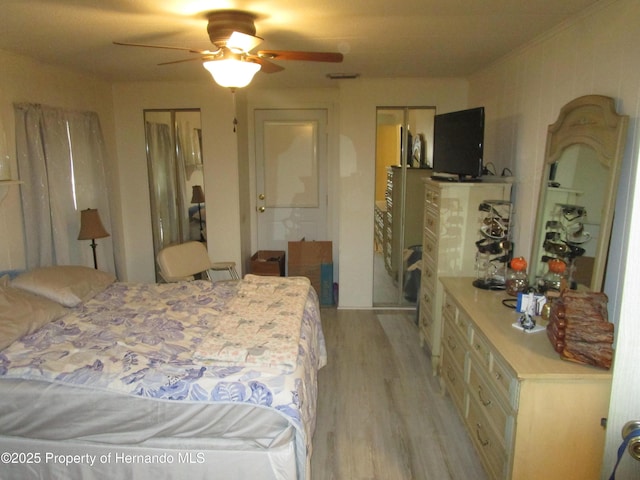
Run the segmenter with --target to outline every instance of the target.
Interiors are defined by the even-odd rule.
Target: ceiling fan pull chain
[[[238,125],[236,110],[236,103],[235,88],[230,88],[232,94],[233,104],[234,119],[233,120],[233,132],[236,133],[237,123]]]

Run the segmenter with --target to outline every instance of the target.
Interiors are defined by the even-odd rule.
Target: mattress
[[[306,288],[302,302],[289,300],[297,295],[286,280],[250,277],[240,282],[188,282],[159,285],[115,283],[55,321],[13,343],[0,353],[0,446],[4,453],[1,478],[186,478],[221,478],[308,479],[317,397],[317,370],[327,362],[317,297],[313,288]],[[227,351],[219,336],[233,330],[232,355],[202,355],[206,345]],[[296,343],[296,361],[284,360],[288,348],[283,336]],[[268,332],[264,337],[248,335],[248,346],[239,345],[239,332]],[[266,338],[279,339],[270,355]]]

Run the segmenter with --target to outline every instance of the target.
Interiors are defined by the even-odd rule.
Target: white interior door
[[[305,110],[301,109],[283,110],[255,110],[256,140],[256,167],[258,250],[286,250],[288,241],[302,240],[327,240],[326,214],[327,208],[327,153],[326,110]]]
[[[617,328],[613,374],[612,390],[607,423],[605,457],[601,479],[608,479],[616,463],[619,449],[623,439],[622,432],[628,422],[640,422],[640,384],[638,370],[640,363],[640,324],[637,320],[638,310],[638,291],[640,291],[640,272],[637,267],[637,247],[640,243],[640,214],[635,212],[640,212],[640,192],[635,192],[632,208],[633,214],[629,225],[628,252],[626,258],[622,263],[625,269],[621,279],[622,291]],[[615,479],[620,480],[640,480],[640,462],[630,455],[628,448],[623,451]],[[634,181],[637,186],[640,181],[640,169]],[[636,432],[633,436],[639,436]]]

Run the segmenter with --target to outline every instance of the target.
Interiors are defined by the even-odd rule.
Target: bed
[[[309,479],[317,393],[317,372],[327,361],[317,296],[305,278],[260,277],[249,275],[239,282],[184,282],[168,284],[138,284],[114,282],[110,274],[83,267],[50,267],[22,274],[10,282],[0,279],[0,470],[2,479],[43,478],[132,478],[139,479],[190,478]]]

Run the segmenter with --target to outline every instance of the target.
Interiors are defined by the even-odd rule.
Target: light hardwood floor
[[[420,348],[414,312],[390,312],[375,310],[342,310],[323,308],[322,317],[328,352],[328,364],[319,372],[319,391],[317,425],[313,441],[312,480],[426,480],[467,479],[482,480],[487,478],[469,438],[449,398],[442,395],[437,378],[433,378],[430,362],[425,352]]]

